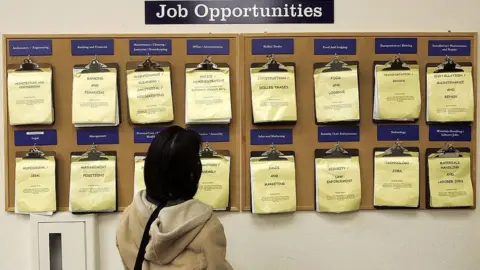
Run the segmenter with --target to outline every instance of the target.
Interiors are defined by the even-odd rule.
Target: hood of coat
[[[205,224],[211,217],[213,213],[212,207],[200,202],[196,200],[190,200],[179,204],[164,208],[160,212],[157,218],[149,229],[150,239],[146,249],[145,259],[160,265],[170,264],[177,256],[183,252],[202,229]],[[147,201],[145,197],[145,191],[140,191],[134,196],[134,201],[125,212],[117,231],[117,241],[122,257],[127,257],[135,261],[145,226],[151,214],[156,206]]]

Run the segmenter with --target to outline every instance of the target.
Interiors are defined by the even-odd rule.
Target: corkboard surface
[[[118,206],[121,211],[132,202],[133,195],[134,167],[134,152],[147,152],[148,144],[134,144],[134,127],[142,127],[130,123],[128,117],[126,85],[126,68],[127,62],[134,61],[144,62],[147,56],[130,56],[129,39],[172,39],[172,55],[164,55],[152,56],[152,61],[163,62],[170,62],[172,69],[172,86],[175,120],[173,124],[185,126],[185,71],[185,65],[189,63],[201,63],[204,59],[205,55],[187,55],[186,48],[187,39],[227,39],[231,42],[229,55],[214,55],[211,60],[217,63],[227,63],[231,69],[231,91],[233,120],[230,125],[230,142],[210,143],[212,148],[218,150],[229,150],[232,158],[230,194],[232,211],[240,211],[241,139],[241,94],[239,86],[238,75],[239,60],[238,35],[230,34],[167,35],[107,35],[9,35],[3,36],[4,48],[4,88],[5,168],[6,202],[5,207],[7,211],[14,211],[15,177],[15,152],[20,151],[28,151],[31,147],[16,147],[14,143],[14,130],[34,130],[57,129],[58,144],[49,146],[38,146],[41,151],[55,151],[58,171],[57,176],[57,207],[59,211],[68,211],[69,195],[70,153],[77,151],[83,152],[89,150],[90,146],[86,145],[77,145],[76,129],[72,124],[71,104],[72,100],[72,72],[74,65],[89,63],[93,56],[71,56],[71,39],[114,39],[114,55],[103,56],[99,55],[98,60],[104,63],[117,63],[119,67],[119,85],[121,113],[121,123],[119,127],[119,145],[98,145],[98,151],[117,151],[118,197]],[[53,65],[53,80],[55,111],[55,122],[53,126],[42,126],[12,127],[8,123],[6,66],[10,64],[19,64],[24,60],[24,56],[10,57],[8,41],[16,39],[52,39],[52,45],[53,51],[51,56],[32,56],[32,60],[37,63],[45,63]],[[160,127],[169,125],[152,125]]]
[[[243,188],[243,210],[251,210],[249,157],[252,151],[268,151],[268,145],[250,145],[250,129],[269,129],[282,128],[293,129],[293,145],[278,145],[277,149],[281,151],[295,151],[296,157],[296,166],[297,210],[314,210],[315,206],[314,191],[314,149],[330,149],[335,143],[319,143],[317,136],[317,127],[315,123],[313,65],[319,62],[329,62],[333,59],[331,55],[314,55],[314,39],[319,38],[335,39],[340,38],[357,39],[356,55],[341,56],[341,61],[359,61],[360,105],[360,142],[342,142],[341,147],[359,149],[362,181],[362,196],[361,209],[373,209],[373,147],[390,147],[393,142],[383,141],[377,141],[377,125],[372,121],[373,105],[373,67],[374,61],[391,61],[395,54],[375,54],[375,37],[418,37],[418,53],[401,55],[403,60],[417,61],[420,66],[420,72],[422,103],[422,112],[419,120],[415,123],[404,123],[419,125],[420,136],[418,141],[403,141],[403,147],[420,147],[420,209],[426,209],[425,152],[427,148],[442,148],[446,142],[439,142],[429,141],[429,129],[425,119],[425,91],[426,71],[425,67],[427,63],[443,63],[445,56],[428,57],[428,40],[471,40],[471,56],[465,57],[457,56],[453,57],[456,62],[472,62],[474,69],[474,92],[476,101],[477,91],[476,71],[477,65],[477,33],[329,33],[321,34],[312,33],[292,34],[280,33],[276,34],[243,34],[244,54],[243,72],[244,106],[244,124],[245,146]],[[260,39],[264,38],[294,38],[294,54],[284,55],[274,55],[279,62],[295,62],[296,66],[297,111],[298,119],[296,125],[265,126],[252,124],[252,114],[249,69],[252,63],[266,62],[266,55],[252,55],[252,39]],[[476,113],[475,121],[472,127],[472,142],[453,142],[455,147],[469,147],[472,151],[472,178],[475,188],[476,176]]]
[[[133,125],[128,122],[126,87],[126,63],[130,61],[143,61],[146,56],[129,56],[129,39],[172,39],[172,55],[154,56],[153,60],[170,62],[172,66],[172,82],[175,111],[175,123],[184,127],[184,104],[185,64],[202,62],[204,55],[186,55],[186,39],[226,38],[230,40],[230,55],[215,55],[212,60],[217,63],[227,63],[231,69],[231,80],[233,119],[230,128],[230,143],[210,143],[215,150],[229,150],[232,156],[231,201],[232,211],[250,210],[250,181],[249,160],[251,151],[265,151],[268,146],[250,145],[250,129],[255,128],[265,129],[280,128],[292,128],[294,144],[277,146],[280,151],[294,150],[296,155],[297,185],[297,210],[314,210],[314,150],[333,147],[333,143],[318,143],[315,119],[313,93],[314,89],[313,68],[314,63],[331,61],[332,57],[327,55],[313,55],[314,38],[357,38],[357,54],[340,57],[344,61],[359,61],[360,101],[361,106],[360,142],[341,143],[343,147],[359,149],[362,172],[362,209],[373,209],[373,147],[390,147],[392,142],[377,142],[376,125],[372,122],[373,61],[390,61],[394,55],[374,55],[375,37],[418,37],[418,53],[402,55],[403,60],[416,60],[420,66],[422,101],[422,113],[417,123],[420,128],[420,141],[405,141],[404,147],[420,147],[420,179],[420,209],[426,209],[425,182],[425,149],[430,148],[442,148],[445,142],[430,142],[428,136],[428,126],[425,121],[425,64],[430,63],[442,63],[444,56],[428,57],[428,40],[464,39],[472,41],[471,56],[453,58],[458,62],[472,62],[474,69],[474,85],[476,101],[477,33],[324,33],[280,33],[276,34],[250,34],[242,35],[224,34],[134,35],[3,35],[4,49],[4,98],[6,211],[14,211],[14,165],[15,151],[27,151],[31,147],[14,147],[14,130],[57,129],[58,145],[40,147],[45,151],[56,151],[59,171],[57,181],[58,211],[68,211],[69,169],[70,152],[88,150],[88,146],[77,145],[75,129],[71,123],[71,101],[72,69],[75,64],[88,63],[93,56],[71,56],[70,39],[114,39],[115,54],[111,56],[99,56],[99,60],[105,63],[119,63],[119,71],[121,110],[120,145],[99,145],[99,151],[118,151],[118,188],[119,210],[123,210],[132,200],[133,192],[134,152],[146,152],[148,144],[133,144]],[[21,127],[8,126],[8,117],[6,91],[6,65],[21,63],[25,57],[9,57],[8,39],[53,39],[53,55],[32,57],[35,62],[53,65],[55,110],[56,120],[53,126]],[[296,125],[270,126],[253,126],[252,121],[249,68],[252,63],[265,62],[265,55],[251,55],[251,42],[252,38],[293,38],[295,43],[295,53],[291,55],[277,55],[276,59],[281,62],[295,62],[296,72],[298,120]],[[472,142],[454,142],[455,147],[469,147],[472,151],[472,177],[475,186],[476,178],[476,117],[472,129]]]

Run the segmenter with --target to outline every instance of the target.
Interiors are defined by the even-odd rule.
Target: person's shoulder
[[[200,234],[201,234],[203,239],[216,238],[221,237],[219,238],[224,238],[225,236],[224,228],[221,222],[218,217],[214,214],[212,214],[212,215],[209,219],[205,224]]]

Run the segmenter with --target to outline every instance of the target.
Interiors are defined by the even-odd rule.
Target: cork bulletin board
[[[130,55],[130,40],[171,40],[171,54],[151,55],[153,61],[170,63],[172,75],[172,88],[175,118],[173,123],[185,127],[185,65],[202,62],[206,54],[187,54],[188,40],[228,40],[229,50],[212,55],[212,62],[227,64],[230,68],[232,107],[232,121],[228,127],[229,142],[208,142],[214,150],[228,150],[232,156],[230,195],[231,211],[250,210],[250,182],[249,159],[252,151],[266,151],[271,143],[251,145],[251,131],[261,132],[265,130],[291,130],[292,144],[276,144],[278,151],[295,151],[296,168],[297,210],[304,211],[314,210],[314,153],[316,149],[330,149],[337,141],[319,142],[318,128],[335,126],[315,123],[314,87],[313,72],[315,63],[329,63],[334,57],[331,53],[316,53],[317,40],[355,40],[355,51],[347,54],[338,53],[341,61],[359,62],[360,123],[347,125],[354,128],[358,127],[359,140],[340,141],[342,148],[359,149],[362,181],[362,196],[361,209],[373,209],[373,148],[378,147],[390,147],[394,141],[377,138],[377,127],[387,124],[372,122],[374,77],[373,66],[376,61],[388,62],[397,54],[376,50],[376,39],[401,38],[415,40],[415,52],[407,51],[399,56],[405,61],[416,61],[420,67],[422,103],[422,112],[417,122],[388,125],[411,126],[418,129],[418,139],[399,139],[404,147],[420,147],[420,209],[426,209],[425,152],[427,148],[442,148],[447,141],[430,138],[431,129],[425,120],[425,77],[427,64],[441,64],[444,60],[445,54],[430,52],[430,42],[469,42],[469,53],[450,54],[457,63],[469,62],[473,65],[474,89],[477,88],[476,74],[477,64],[477,33],[334,33],[322,34],[312,33],[253,34],[237,35],[232,34],[156,35],[4,35],[4,103],[6,211],[14,211],[15,177],[15,152],[29,150],[33,145],[16,146],[14,131],[57,130],[57,144],[37,145],[41,151],[55,151],[57,162],[57,207],[59,211],[68,211],[70,153],[88,151],[91,145],[77,145],[77,129],[71,124],[72,70],[75,65],[89,63],[94,55],[72,55],[71,40],[113,40],[114,53],[106,55],[98,54],[98,60],[104,63],[116,63],[119,67],[118,77],[119,83],[121,122],[118,128],[118,144],[97,144],[99,151],[117,151],[118,207],[121,211],[131,202],[133,195],[134,153],[147,152],[148,143],[135,143],[134,128],[169,126],[169,123],[144,126],[131,124],[128,117],[126,86],[126,65],[130,62],[143,62],[147,55]],[[25,59],[25,55],[11,56],[9,42],[20,40],[52,40],[50,55],[30,57],[35,63],[52,65],[55,114],[55,123],[51,126],[12,126],[8,124],[6,67],[13,64],[18,65]],[[253,125],[252,120],[249,67],[254,63],[266,63],[266,52],[252,47],[252,40],[291,39],[292,53],[273,52],[276,60],[282,63],[290,62],[295,63],[297,108],[297,120],[295,124],[288,123],[280,125]],[[476,117],[467,140],[448,140],[457,148],[470,148],[472,156],[472,178],[475,188],[476,180]]]
[[[117,151],[117,178],[118,210],[122,210],[131,203],[133,196],[134,166],[134,153],[147,151],[149,143],[134,143],[134,127],[162,128],[171,124],[135,125],[130,123],[128,115],[126,84],[126,67],[128,62],[143,62],[148,55],[131,55],[130,46],[131,40],[171,40],[171,54],[150,55],[155,62],[169,62],[171,66],[173,103],[175,119],[173,124],[185,127],[185,65],[202,63],[206,55],[194,50],[187,53],[188,42],[219,40],[227,47],[212,54],[212,61],[216,63],[226,63],[230,68],[230,76],[232,107],[232,122],[226,127],[230,140],[219,142],[209,142],[210,147],[216,150],[228,150],[232,157],[230,192],[230,211],[240,211],[241,148],[241,105],[242,93],[239,87],[239,57],[242,53],[238,46],[238,35],[226,34],[199,34],[197,35],[57,35],[8,35],[3,37],[4,51],[4,84],[3,88],[4,104],[6,211],[13,211],[15,200],[15,156],[17,151],[28,151],[33,145],[16,146],[14,131],[56,130],[58,143],[47,145],[36,145],[42,151],[55,151],[57,164],[57,211],[68,211],[70,171],[70,152],[84,152],[90,150],[90,145],[77,145],[77,129],[72,124],[72,70],[75,65],[88,64],[93,58],[93,54],[72,55],[72,40],[111,40],[113,53],[97,54],[98,60],[103,63],[116,63],[119,67],[118,73],[120,109],[121,113],[117,144],[102,144],[96,143],[98,151]],[[30,59],[36,63],[49,64],[53,67],[53,85],[55,112],[55,123],[50,126],[9,126],[8,121],[7,96],[7,65],[20,65],[27,56],[23,55],[11,56],[10,42],[19,40],[51,40],[51,55],[36,56],[32,55]]]
[[[315,63],[327,63],[333,60],[334,53],[322,52],[316,40],[326,40],[330,43],[357,47],[354,51],[349,49],[347,54],[338,53],[341,61],[359,61],[360,122],[358,132],[359,140],[340,141],[342,148],[359,149],[362,184],[362,194],[361,209],[373,209],[373,149],[377,147],[390,147],[397,140],[379,140],[376,129],[384,123],[376,123],[372,120],[374,79],[373,66],[375,61],[389,62],[398,54],[403,61],[415,61],[419,63],[422,101],[422,111],[419,119],[413,123],[393,123],[389,125],[418,126],[417,138],[411,139],[398,138],[404,147],[418,147],[420,151],[420,209],[426,209],[425,151],[429,148],[442,148],[446,142],[452,142],[456,148],[469,147],[472,152],[471,175],[475,191],[476,178],[476,112],[475,120],[471,126],[471,139],[460,141],[453,140],[449,141],[435,140],[434,136],[430,138],[430,128],[425,119],[426,65],[432,63],[441,64],[447,54],[457,62],[469,62],[473,64],[474,89],[475,101],[477,96],[477,83],[476,79],[477,67],[477,33],[327,33],[321,34],[313,33],[246,34],[242,36],[244,60],[242,73],[245,123],[244,128],[245,140],[243,186],[243,210],[247,211],[251,210],[251,198],[249,161],[252,151],[267,151],[271,142],[265,141],[264,145],[252,144],[252,137],[259,132],[276,129],[291,130],[292,143],[276,144],[278,151],[295,151],[296,168],[297,210],[315,210],[314,187],[314,149],[328,149],[334,146],[334,141],[318,141],[318,127],[327,127],[336,125],[315,124],[315,117],[313,68]],[[266,54],[275,54],[275,58],[279,63],[294,62],[296,70],[297,124],[267,125],[254,125],[252,119],[251,90],[249,69],[253,63],[267,63]],[[382,48],[377,48],[376,41],[381,38],[385,39],[396,38],[405,39],[405,43],[412,46],[394,53]],[[435,49],[431,42],[463,44],[468,41],[470,49],[468,53],[455,50],[450,53],[443,53]],[[274,50],[263,50],[257,46],[263,44],[279,44]]]

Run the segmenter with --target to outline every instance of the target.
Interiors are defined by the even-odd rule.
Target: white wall
[[[389,270],[447,270],[451,269],[466,270],[480,270],[480,211],[470,211],[362,212],[349,215],[334,216],[311,213],[297,213],[291,216],[256,217],[246,213],[220,215],[225,227],[229,244],[228,255],[235,269],[246,270],[311,270],[325,269],[332,270],[356,269]],[[174,33],[207,32],[362,32],[374,31],[379,32],[465,31],[478,32],[480,28],[480,2],[476,0],[373,0],[336,0],[336,23],[332,25],[259,25],[254,27],[250,25],[200,26],[148,26],[143,23],[143,1],[119,0],[93,0],[71,1],[49,0],[0,0],[0,34],[29,33]],[[0,268],[7,270],[29,268],[28,249],[28,218],[0,212]],[[115,246],[114,236],[118,214],[100,216],[100,270],[118,270],[122,268]],[[0,210],[4,208],[4,185],[0,183]],[[3,149],[3,130],[0,133],[0,144]],[[0,128],[3,129],[3,115],[0,115]],[[90,20],[97,15],[101,20]]]

